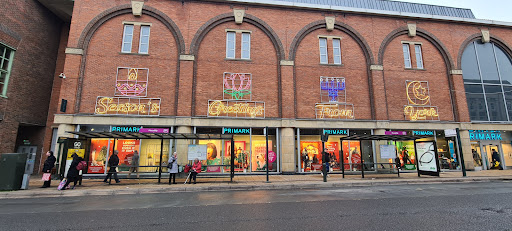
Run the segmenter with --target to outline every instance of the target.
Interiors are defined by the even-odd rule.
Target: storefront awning
[[[389,140],[398,141],[413,140],[429,138],[433,138],[433,136],[423,135],[418,135],[414,136],[410,135],[351,135],[353,136],[349,136],[340,138],[340,140]]]
[[[105,138],[128,139],[192,139],[200,139],[207,140],[214,139],[231,140],[234,136],[231,134],[201,134],[179,133],[135,133],[113,132],[67,132],[79,136],[86,138]]]

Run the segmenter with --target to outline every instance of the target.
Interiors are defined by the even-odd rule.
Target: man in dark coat
[[[47,155],[47,159],[45,160],[42,172],[45,173],[50,173],[54,166],[56,161],[56,159],[53,153],[53,151],[49,151],[45,154]],[[45,188],[50,187],[51,181],[51,176],[48,181],[44,181],[44,183],[42,187],[40,188]]]
[[[117,167],[119,163],[118,151],[116,150],[114,150],[113,154],[110,158],[108,162],[109,170],[107,175],[103,182],[107,183],[108,178],[109,179],[108,183],[110,184],[112,176],[113,173],[116,183],[120,183],[120,180],[118,179],[117,172]]]
[[[74,189],[78,181],[79,174],[79,170],[77,168],[78,164],[84,159],[80,157],[75,153],[72,156],[73,159],[71,164],[68,170],[67,175],[67,180],[65,185],[64,186],[61,190],[65,190],[70,183],[73,182],[74,184],[72,188],[73,189]]]
[[[501,165],[501,162],[499,153],[494,149],[492,149],[492,160],[493,166],[491,167],[495,169],[499,169],[501,170],[503,169]]]

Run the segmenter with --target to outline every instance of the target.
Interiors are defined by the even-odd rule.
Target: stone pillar
[[[371,65],[370,69],[372,78],[372,89],[373,89],[371,93],[374,107],[373,112],[376,120],[388,120],[387,106],[386,98],[386,94],[384,86],[384,74],[382,65]]]
[[[178,101],[176,102],[177,108],[177,116],[192,116],[192,110],[193,94],[192,96],[193,82],[192,84],[193,77],[194,63],[195,57],[192,55],[180,55],[180,62],[179,78]]]
[[[178,163],[179,165],[183,165],[188,164],[188,145],[191,144],[191,140],[182,139],[178,139],[177,141],[176,139],[176,150],[178,158]],[[192,133],[192,127],[188,126],[180,126],[176,128],[176,133]]]
[[[472,152],[471,147],[469,135],[469,131],[467,130],[461,130],[459,131],[460,133],[461,143],[464,160],[466,170],[474,170],[475,168],[473,160]]]
[[[283,173],[288,172],[294,172],[296,171],[296,167],[295,140],[295,136],[294,129],[292,128],[286,127],[288,128],[281,128],[281,164],[281,170]]]
[[[452,92],[453,102],[455,106],[456,113],[459,117],[454,119],[459,122],[470,122],[470,118],[469,113],[466,97],[463,79],[462,74],[462,70],[451,70],[451,74],[450,78],[452,82],[452,88],[453,86]]]
[[[293,71],[294,67],[294,62],[286,60],[281,60],[280,64],[281,64],[281,88],[282,100],[281,104],[282,112],[282,118],[295,118],[295,102],[294,79]]]

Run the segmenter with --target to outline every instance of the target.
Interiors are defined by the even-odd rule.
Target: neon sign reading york
[[[248,101],[242,102],[232,101],[222,100],[224,101],[217,100],[209,102],[208,111],[208,116],[219,117],[242,117],[261,118],[265,118],[265,108],[264,103],[260,102],[254,102]]]

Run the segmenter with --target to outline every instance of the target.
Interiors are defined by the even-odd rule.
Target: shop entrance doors
[[[487,143],[487,144],[482,142],[482,151],[483,149],[482,155],[483,153],[482,159],[485,165],[484,169],[499,169],[499,167],[496,167],[492,155],[495,150],[498,153],[499,159],[500,164],[503,164],[503,159],[501,145],[497,144]]]

